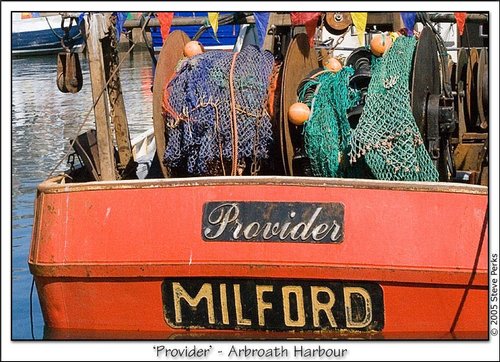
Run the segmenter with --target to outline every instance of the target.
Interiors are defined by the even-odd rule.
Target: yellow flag
[[[210,24],[212,28],[216,39],[217,39],[218,23],[219,12],[208,12],[208,19]]]
[[[365,12],[351,12],[351,16],[353,23],[356,28],[358,36],[359,41],[361,45],[364,45],[364,34],[366,26],[367,20],[367,13]]]

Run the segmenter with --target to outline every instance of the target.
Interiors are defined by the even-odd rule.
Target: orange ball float
[[[196,55],[201,54],[204,52],[204,48],[202,44],[200,42],[196,41],[191,41],[187,43],[186,43],[183,51],[185,56],[188,57],[192,57]]]
[[[323,62],[323,66],[327,69],[335,73],[336,73],[341,70],[343,66],[341,62],[336,58],[334,57],[330,57]]]
[[[376,56],[382,56],[391,46],[392,45],[392,41],[391,37],[384,34],[378,34],[374,36],[370,42],[370,49],[372,53]]]
[[[303,125],[308,119],[310,115],[311,111],[309,107],[305,104],[300,102],[298,102],[293,104],[289,107],[288,114],[288,118],[291,123],[298,126]]]

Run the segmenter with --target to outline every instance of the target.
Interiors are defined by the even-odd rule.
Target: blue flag
[[[262,48],[266,34],[268,24],[269,20],[269,12],[254,12],[255,22],[259,39],[260,48],[261,46]]]
[[[123,25],[127,17],[127,13],[125,12],[114,12],[113,15],[115,15],[117,18],[116,27],[117,37],[117,41],[121,40],[120,39],[120,36],[123,30]]]
[[[416,19],[416,12],[401,12],[401,16],[404,24],[406,28],[408,31],[408,35],[413,35],[413,30],[415,25]]]

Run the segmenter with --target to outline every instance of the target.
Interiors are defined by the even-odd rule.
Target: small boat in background
[[[76,47],[81,48],[84,41],[77,22],[79,14],[75,13],[45,13],[33,12],[29,13],[23,12],[12,12],[12,53],[26,55],[56,53],[63,50],[63,45],[69,48]],[[62,28],[67,26],[67,32]]]

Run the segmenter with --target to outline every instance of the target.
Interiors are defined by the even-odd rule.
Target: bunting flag
[[[211,27],[212,27],[215,39],[218,41],[217,36],[218,27],[218,23],[219,13],[217,12],[208,12],[208,20]]]
[[[260,47],[262,47],[263,46],[269,20],[270,13],[268,12],[255,12],[253,13],[255,20],[256,28],[257,30]]]
[[[159,19],[161,34],[162,36],[162,40],[165,41],[170,31],[170,29],[172,22],[174,14],[173,12],[158,12],[157,15],[158,21]]]
[[[455,17],[457,24],[458,29],[460,36],[462,36],[464,31],[466,15],[468,13],[464,12],[454,12]]]
[[[416,19],[416,12],[401,12],[401,15],[404,25],[408,32],[408,35],[412,36],[415,25]]]
[[[321,15],[321,12],[290,12],[291,21],[292,25],[305,25],[306,31],[309,42],[310,47],[314,47],[314,37],[318,21]]]
[[[364,45],[365,44],[364,37],[365,30],[366,28],[368,12],[350,12],[351,16],[354,26],[356,27],[358,38],[360,45]]]

